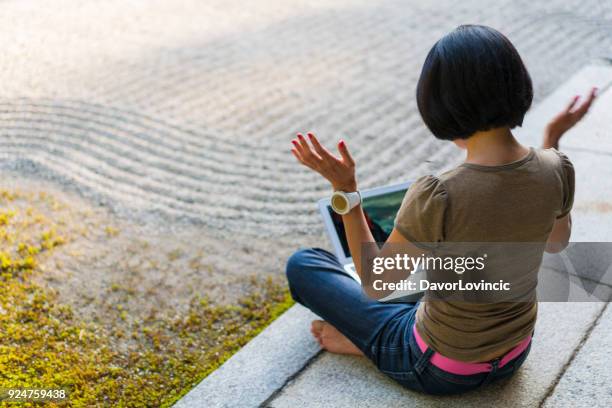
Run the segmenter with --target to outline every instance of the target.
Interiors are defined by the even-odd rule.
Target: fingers
[[[290,141],[293,145],[292,152],[296,152],[295,153],[301,160],[301,155],[300,150],[301,152],[301,147],[299,143],[294,139]]]
[[[577,103],[580,98],[580,95],[575,95],[577,96],[574,96],[566,108],[566,112],[569,113],[570,113],[574,110],[573,109]]]
[[[294,156],[300,163],[305,164],[301,156],[297,150],[296,148],[292,148],[291,151]]]
[[[313,168],[328,168],[340,163],[339,159],[323,146],[320,143],[313,133],[308,133],[309,144],[302,134],[298,133],[296,138],[291,141],[293,145],[292,153],[301,163]],[[350,167],[354,167],[355,163],[343,139],[338,143],[338,149],[340,153],[343,163]]]
[[[592,88],[587,98],[574,112],[578,117],[580,119],[587,113],[596,97],[597,93],[597,88],[593,87],[595,88]]]
[[[292,153],[300,163],[308,167],[312,167],[311,166],[304,158],[302,153],[303,149],[299,142],[297,140],[293,139],[292,141],[293,147],[291,150]]]
[[[597,88],[593,87],[595,88],[592,88],[585,102],[580,106],[579,110],[585,114],[590,108],[597,95]]]
[[[314,149],[317,154],[324,159],[335,159],[335,158],[326,148],[321,145],[316,137],[313,133],[308,133],[308,135],[310,142],[311,142]]]
[[[313,149],[305,138],[301,133],[298,133],[297,136],[298,141],[297,145],[294,142],[294,146],[298,147],[298,151],[305,162],[310,162],[315,163],[321,161],[321,156]]]
[[[340,140],[339,144],[338,145],[338,149],[341,155],[344,162],[350,166],[354,166],[356,164],[355,163],[348,149],[344,140]]]

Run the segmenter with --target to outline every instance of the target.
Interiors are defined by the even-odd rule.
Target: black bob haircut
[[[437,138],[445,140],[466,139],[477,131],[483,131],[506,126],[512,128],[522,125],[524,116],[530,107],[533,99],[533,91],[531,78],[519,54],[512,44],[503,34],[489,27],[477,25],[462,25],[439,40],[429,52],[424,63],[417,87],[417,102],[419,111],[426,125]]]

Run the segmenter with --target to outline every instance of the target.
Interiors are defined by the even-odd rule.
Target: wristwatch
[[[336,191],[332,195],[330,200],[333,211],[338,214],[343,215],[347,214],[354,208],[361,203],[362,199],[359,191],[352,192]]]

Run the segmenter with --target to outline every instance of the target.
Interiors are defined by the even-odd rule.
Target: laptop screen
[[[402,189],[396,191],[363,198],[362,206],[372,234],[377,243],[385,242],[393,229],[395,217],[400,207],[407,189]],[[336,214],[328,205],[328,210],[330,214],[344,253],[347,258],[351,257],[346,238],[341,215]]]

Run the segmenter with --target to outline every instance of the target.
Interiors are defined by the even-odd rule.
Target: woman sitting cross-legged
[[[517,51],[508,39],[496,30],[482,26],[461,26],[438,41],[427,55],[417,87],[417,102],[422,119],[436,138],[452,141],[466,152],[465,162],[454,169],[438,176],[424,176],[410,185],[387,241],[374,256],[395,257],[397,247],[405,248],[402,255],[419,256],[432,245],[459,242],[529,242],[542,244],[540,253],[531,251],[528,260],[522,252],[515,261],[519,274],[532,282],[536,279],[543,251],[558,252],[567,245],[571,231],[570,213],[574,192],[574,172],[570,160],[557,150],[560,137],[585,115],[595,97],[595,88],[582,104],[576,99],[549,123],[542,148],[529,148],[518,143],[511,130],[521,124],[533,98],[531,79]],[[363,286],[348,276],[334,255],[320,248],[297,251],[287,262],[287,275],[292,296],[323,319],[312,322],[312,333],[324,349],[335,353],[365,355],[384,373],[407,388],[431,394],[450,394],[468,391],[498,379],[511,376],[524,362],[529,352],[537,313],[535,287],[528,289],[525,301],[480,303],[429,301],[428,297],[417,303],[384,303],[369,285],[373,280],[372,271],[364,267],[364,245],[374,241],[361,206],[357,205],[342,217],[348,245]],[[298,134],[291,151],[299,162],[325,177],[335,190],[348,193],[357,191],[354,162],[344,141],[339,141],[339,158],[321,145],[313,133],[306,136]]]

